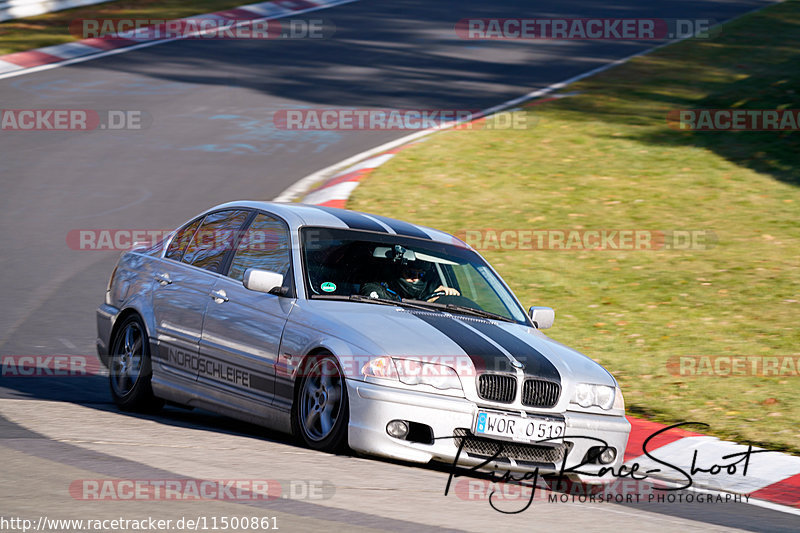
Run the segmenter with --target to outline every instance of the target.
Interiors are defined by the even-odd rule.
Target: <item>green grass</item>
[[[785,2],[728,23],[714,39],[683,41],[568,87],[579,94],[525,109],[535,126],[524,130],[445,131],[400,153],[357,188],[347,207],[393,216],[457,233],[483,229],[594,229],[711,230],[720,241],[711,250],[604,251],[488,250],[484,253],[525,303],[554,306],[558,317],[550,335],[605,364],[620,381],[630,413],[663,422],[691,420],[710,423],[712,435],[800,453],[800,377],[674,377],[667,371],[667,360],[678,355],[783,355],[800,353],[797,322],[800,317],[800,136],[785,132],[685,132],[667,127],[667,111],[688,108],[800,108],[800,10],[797,2]]]
[[[163,20],[175,19],[233,8],[257,1],[230,0],[119,0],[113,2],[82,7],[21,19],[7,21],[0,23],[0,55],[23,51],[41,47],[76,41],[78,37],[70,34],[69,27],[70,22],[79,19],[105,18]]]

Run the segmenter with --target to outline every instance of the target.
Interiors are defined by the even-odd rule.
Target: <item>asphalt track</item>
[[[315,13],[337,29],[332,39],[284,41],[180,41],[0,81],[1,109],[70,108],[142,110],[153,120],[142,132],[0,132],[2,194],[0,198],[0,355],[94,353],[94,314],[118,252],[73,250],[65,242],[69,230],[96,228],[170,229],[202,209],[227,200],[275,197],[300,177],[410,132],[288,132],[272,126],[272,114],[279,109],[311,107],[483,109],[653,46],[658,43],[622,41],[481,42],[460,40],[452,29],[457,20],[469,17],[642,17],[727,19],[765,4],[758,1],[678,1],[643,3],[626,0],[607,5],[588,1],[513,2],[366,0]],[[442,495],[446,476],[441,470],[352,457],[335,457],[298,448],[283,436],[204,413],[170,409],[155,417],[126,416],[113,409],[102,378],[0,378],[0,446],[3,458],[0,510],[2,516],[89,518],[147,513],[165,518],[182,515],[269,514],[280,516],[282,530],[334,529],[430,530],[551,527],[563,530],[608,530],[634,526],[667,530],[797,530],[797,517],[746,505],[540,505],[520,515],[498,515],[484,502],[468,502]],[[70,497],[66,489],[74,479],[175,477],[301,479],[327,480],[335,486],[335,496],[318,501],[280,500],[272,503],[82,502]]]

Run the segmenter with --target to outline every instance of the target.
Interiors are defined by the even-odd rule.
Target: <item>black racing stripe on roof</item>
[[[495,324],[475,321],[470,323],[471,326],[501,346],[524,365],[524,372],[526,376],[538,377],[561,383],[560,373],[547,357],[524,341]]]
[[[508,358],[501,350],[459,321],[450,317],[424,312],[420,313],[411,311],[412,314],[438,330],[459,346],[471,360],[477,372],[482,372],[487,370],[507,372],[515,372]]]
[[[309,206],[326,212],[344,222],[349,228],[375,232],[388,233],[385,227],[365,216],[355,212],[322,206]]]
[[[388,226],[397,233],[404,236],[423,238],[429,240],[433,239],[426,233],[412,224],[406,222],[377,215],[369,215],[379,220]]]

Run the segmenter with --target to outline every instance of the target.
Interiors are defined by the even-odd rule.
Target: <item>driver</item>
[[[375,282],[367,283],[361,288],[360,293],[371,298],[378,298],[395,300],[408,299],[420,300],[425,299],[430,302],[434,302],[442,295],[460,296],[460,292],[454,288],[440,285],[434,289],[430,288],[434,281],[430,271],[421,266],[414,265],[409,262],[400,265],[398,277],[388,282]],[[432,297],[435,293],[443,293]]]

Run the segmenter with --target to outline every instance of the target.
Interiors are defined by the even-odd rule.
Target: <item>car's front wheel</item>
[[[334,356],[327,354],[310,357],[304,362],[294,404],[292,420],[294,432],[308,446],[314,449],[331,452],[341,451],[346,448],[349,414],[349,404],[344,376]]]
[[[112,343],[109,364],[109,383],[112,397],[117,406],[124,410],[131,411],[153,411],[163,406],[163,401],[156,398],[153,394],[151,383],[152,371],[147,334],[144,325],[139,317],[131,314],[119,327]]]

